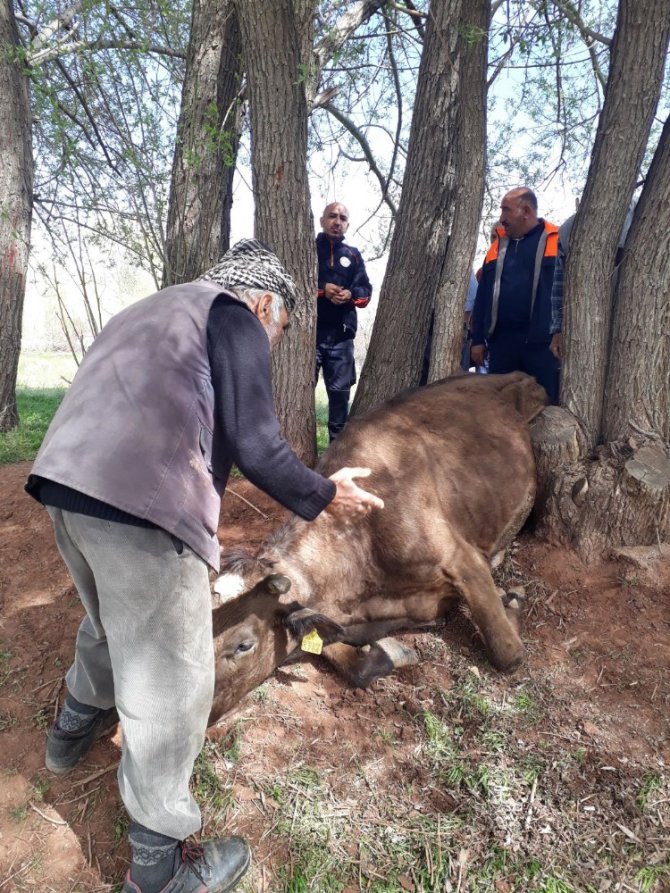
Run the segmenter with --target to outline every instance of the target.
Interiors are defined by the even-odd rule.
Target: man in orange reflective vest
[[[519,187],[507,192],[501,203],[500,226],[485,258],[472,317],[472,341],[471,358],[474,365],[482,366],[488,354],[489,373],[505,373],[518,370],[533,375],[545,389],[552,403],[558,403],[559,391],[560,361],[550,350],[551,295],[558,244],[558,227],[538,217],[537,197],[527,187]]]

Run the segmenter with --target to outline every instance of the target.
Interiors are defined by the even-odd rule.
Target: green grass
[[[329,443],[327,424],[328,420],[328,403],[326,391],[321,379],[317,385],[315,396],[316,418],[317,442],[317,452],[319,456],[327,447]]]
[[[670,856],[661,864],[647,866],[639,870],[634,878],[639,885],[640,893],[652,893],[658,880],[665,880],[670,877]],[[668,889],[664,887],[661,889]]]
[[[14,822],[20,823],[26,819],[28,810],[26,804],[23,804],[12,807],[10,810],[10,815]]]
[[[15,724],[16,720],[8,713],[0,711],[0,732],[4,731],[10,728]]]
[[[0,465],[33,459],[37,452],[52,418],[64,395],[65,389],[28,389],[17,391],[17,401],[20,419],[19,427],[14,431],[0,435]]]
[[[46,793],[50,790],[50,782],[38,775],[34,777],[32,784],[32,791],[31,798],[37,802],[42,802]]]
[[[650,800],[653,799],[653,795],[662,790],[663,786],[663,780],[660,773],[646,773],[642,780],[642,784],[637,799],[637,803],[639,807],[643,812],[647,810]]]

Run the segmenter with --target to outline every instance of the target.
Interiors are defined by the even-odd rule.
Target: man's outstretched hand
[[[382,499],[358,486],[353,478],[367,477],[372,473],[370,468],[352,468],[344,467],[333,474],[329,477],[336,485],[336,496],[325,509],[335,515],[343,519],[353,516],[364,516],[373,508],[384,508],[384,503]]]

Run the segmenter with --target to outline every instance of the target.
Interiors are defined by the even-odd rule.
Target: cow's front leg
[[[395,669],[418,663],[417,652],[396,639],[388,637],[361,648],[342,643],[335,643],[325,646],[322,653],[325,658],[336,670],[344,678],[354,687],[367,688],[375,679],[390,675]]]
[[[505,606],[498,593],[487,563],[479,551],[463,541],[455,541],[450,555],[448,567],[443,569],[450,582],[465,600],[472,617],[484,640],[492,663],[497,669],[508,671],[517,667],[523,660],[525,651],[519,635],[520,604]]]

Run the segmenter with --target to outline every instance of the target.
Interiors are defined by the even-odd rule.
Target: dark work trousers
[[[550,338],[543,342],[527,342],[525,331],[511,331],[494,332],[488,343],[489,374],[502,374],[514,371],[522,371],[533,376],[545,389],[552,404],[559,404],[560,361],[549,350]]]
[[[353,339],[335,342],[324,339],[317,341],[316,354],[316,365],[315,384],[318,379],[319,371],[322,370],[329,403],[328,428],[330,441],[334,440],[345,425],[348,415],[348,408],[351,386],[356,382],[356,374],[354,358],[354,344]]]

